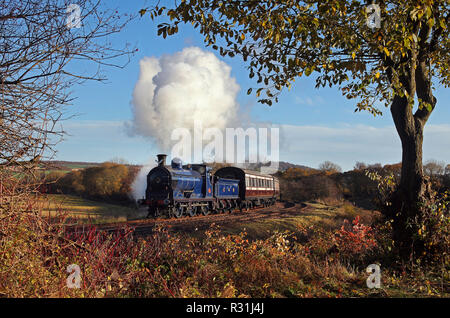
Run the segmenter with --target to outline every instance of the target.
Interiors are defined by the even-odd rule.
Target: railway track
[[[251,220],[256,220],[279,215],[282,213],[288,213],[294,209],[298,210],[299,207],[295,208],[295,206],[286,208],[279,204],[273,205],[275,206],[254,208],[248,211],[241,211],[237,209],[230,213],[202,215],[198,215],[193,217],[173,218],[153,218],[137,220],[100,225],[94,225],[98,230],[112,232],[124,227],[133,227],[135,235],[143,235],[151,233],[154,227],[159,225],[166,226],[173,228],[181,227],[185,226],[189,227],[198,228],[208,226],[213,223],[220,224],[239,221],[243,222]],[[89,226],[74,226],[73,228],[75,232],[82,232],[93,227],[88,225]],[[300,210],[304,209],[303,205]]]

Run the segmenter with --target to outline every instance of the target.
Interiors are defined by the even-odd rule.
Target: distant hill
[[[102,164],[97,162],[89,162],[67,161],[47,161],[42,163],[42,167],[47,169],[56,170],[70,170],[83,169],[98,166]],[[316,170],[316,169],[302,165],[295,164],[287,162],[281,161],[279,163],[279,171],[283,172],[290,168],[300,168],[306,170]],[[247,163],[244,165],[246,169],[259,171],[262,166],[269,166],[270,162],[268,163]],[[131,166],[140,166],[138,165],[133,165],[125,164]]]
[[[81,162],[61,161],[47,161],[42,163],[42,166],[46,168],[46,169],[59,170],[64,170],[83,169],[93,167],[101,165],[101,163],[89,162]]]
[[[306,170],[317,170],[315,169],[307,166],[289,163],[289,162],[280,161],[279,163],[278,170],[279,171],[283,172],[291,168],[300,168]],[[266,163],[248,163],[244,164],[244,165],[246,169],[259,171],[260,170],[262,166],[270,166],[270,162]]]
[[[280,162],[279,163],[279,169],[280,171],[284,171],[290,168],[299,168],[307,170],[318,170],[307,166],[302,165],[294,164],[287,162],[282,161]]]

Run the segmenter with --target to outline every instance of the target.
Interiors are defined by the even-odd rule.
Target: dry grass
[[[222,228],[225,233],[236,234],[245,231],[250,239],[263,239],[268,237],[274,231],[285,231],[298,232],[300,228],[308,227],[312,226],[321,228],[328,231],[332,231],[341,227],[346,219],[352,221],[358,214],[365,224],[369,224],[374,220],[380,216],[379,212],[362,209],[354,206],[350,203],[340,201],[332,204],[316,201],[306,203],[306,207],[301,214],[290,217],[276,217],[260,219],[248,222],[224,224]]]
[[[49,194],[40,198],[40,208],[43,216],[54,218],[55,217],[62,213],[80,223],[90,223],[97,224],[101,223],[122,222],[132,217],[136,213],[135,209],[124,206],[85,199],[78,196],[70,195]]]
[[[385,257],[392,257],[384,247],[381,236],[375,231],[377,242],[376,248],[364,248],[364,237],[356,236],[357,240],[351,242],[351,246],[336,246],[336,238],[344,219],[352,219],[351,215],[356,212],[362,219],[371,217],[373,213],[344,205],[332,206],[319,202],[311,202],[300,216],[281,219],[274,218],[226,228],[210,227],[201,239],[187,234],[174,233],[159,227],[150,235],[144,238],[133,238],[131,228],[110,234],[91,228],[88,232],[78,233],[64,231],[63,223],[49,223],[37,213],[9,208],[2,210],[0,244],[0,296],[9,297],[381,297],[448,297],[448,273],[423,267],[407,272],[392,267]],[[377,290],[368,289],[366,285],[367,274],[365,269],[369,263],[382,263],[382,288]],[[82,284],[80,289],[68,289],[66,285],[67,274],[66,269],[69,264],[78,264],[81,269]],[[75,212],[91,205],[74,197],[72,201],[64,198],[63,203]],[[224,232],[233,230],[236,234],[229,234]],[[264,239],[255,238],[264,234]]]

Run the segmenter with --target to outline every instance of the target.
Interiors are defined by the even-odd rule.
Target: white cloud
[[[280,160],[304,164],[312,167],[316,167],[325,160],[329,160],[338,164],[345,170],[351,169],[356,161],[363,161],[367,163],[392,163],[401,161],[401,143],[394,126],[380,127],[380,128],[364,125],[347,125],[339,127],[309,126],[302,126],[282,125],[281,132],[284,146],[280,151]],[[442,136],[450,136],[450,125],[431,125],[425,128],[424,137],[424,159],[434,158],[442,161],[450,162],[450,139]]]
[[[324,103],[325,102],[324,99],[320,96],[318,95],[314,95],[316,96],[308,97],[310,96],[305,97],[295,96],[295,103],[300,105],[304,105],[311,106],[320,105]]]
[[[280,136],[282,140],[280,151],[280,160],[315,167],[325,160],[329,160],[338,164],[345,170],[352,169],[356,161],[363,161],[367,163],[395,163],[401,161],[401,144],[394,126],[376,127],[365,125],[343,125],[337,127],[280,125]],[[131,137],[126,134],[123,121],[73,121],[63,123],[64,128],[70,135],[57,147],[59,151],[58,159],[77,161],[95,161],[100,162],[116,157],[121,157],[136,163],[144,163],[152,160],[157,151],[155,145],[150,143],[143,137]],[[429,125],[425,127],[424,140],[424,160],[434,159],[450,163],[450,125],[445,123],[440,125]]]

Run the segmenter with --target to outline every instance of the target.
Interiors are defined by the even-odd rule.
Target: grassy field
[[[49,202],[42,202],[42,212],[44,216],[54,217],[62,213],[66,214],[71,217],[76,219],[81,223],[106,223],[126,221],[134,216],[137,212],[134,208],[113,204],[89,200],[77,196],[71,195],[49,194],[51,195],[45,195]]]
[[[247,233],[249,238],[254,239],[263,239],[269,236],[275,230],[281,232],[285,231],[296,232],[301,228],[312,226],[316,226],[326,230],[334,230],[341,227],[345,219],[352,221],[358,214],[363,222],[369,224],[373,219],[379,215],[378,212],[362,209],[354,206],[350,203],[346,202],[337,202],[332,204],[328,203],[313,201],[315,202],[306,202],[306,207],[299,213],[292,213],[292,216],[276,216],[254,220],[248,222],[225,224],[221,226],[223,231],[230,234],[237,234],[243,231]]]
[[[360,215],[366,223],[370,222],[375,214],[371,211],[358,208],[347,202],[341,202],[330,204],[319,202],[307,202],[306,207],[300,213],[296,212],[289,216],[289,212],[284,212],[283,216],[275,214],[261,219],[252,220],[244,222],[234,222],[221,224],[221,228],[223,232],[231,234],[236,234],[243,231],[247,232],[250,238],[261,239],[266,237],[275,230],[280,231],[289,231],[296,232],[299,227],[316,226],[329,230],[332,230],[340,227],[345,219],[352,220],[356,215]],[[67,215],[76,219],[81,223],[93,223],[97,224],[104,223],[119,222],[136,219],[144,218],[147,212],[130,207],[85,199],[81,197],[72,195],[48,194],[42,201],[48,198],[48,202],[42,203],[42,213],[46,216],[54,217],[60,213],[66,213]],[[190,233],[195,236],[196,233]]]

